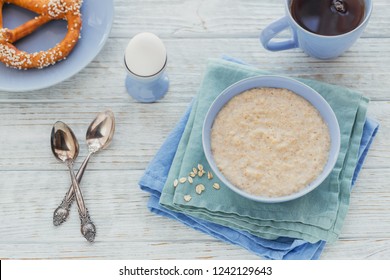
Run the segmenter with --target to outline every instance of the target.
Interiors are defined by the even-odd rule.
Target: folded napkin
[[[236,244],[264,257],[274,259],[317,259],[325,244],[324,240],[332,240],[336,238],[340,230],[347,209],[352,177],[354,173],[356,177],[378,126],[374,121],[364,122],[367,100],[362,96],[345,89],[312,81],[304,81],[322,94],[333,107],[341,124],[343,139],[342,151],[334,172],[330,176],[320,187],[321,191],[315,195],[310,193],[298,202],[291,202],[275,205],[256,203],[241,198],[221,184],[220,191],[208,186],[201,196],[196,194],[192,185],[188,182],[174,189],[173,184],[174,178],[187,177],[189,172],[200,163],[207,169],[209,169],[204,157],[201,145],[201,127],[205,113],[213,100],[221,91],[234,82],[250,76],[261,74],[261,72],[253,68],[219,60],[213,60],[209,66],[197,98],[151,162],[140,182],[141,188],[152,193],[149,203],[150,211],[179,220],[188,225],[222,240]],[[197,178],[193,185],[203,182],[210,184],[205,177]],[[188,193],[192,198],[188,203],[183,199]],[[307,211],[312,211],[313,215],[306,215]],[[363,144],[359,153],[359,143]],[[318,204],[325,204],[325,208]]]

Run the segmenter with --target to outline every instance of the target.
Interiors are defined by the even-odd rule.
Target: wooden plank
[[[137,188],[137,182],[143,171],[87,171],[81,185],[90,214],[98,229],[98,233],[95,245],[87,244],[80,233],[76,208],[73,204],[70,219],[63,225],[56,228],[51,224],[52,212],[61,200],[70,182],[66,171],[38,172],[31,171],[17,172],[0,172],[1,179],[8,178],[7,183],[0,188],[1,205],[0,220],[0,258],[113,258],[118,259],[155,258],[159,259],[192,258],[254,258],[258,257],[238,247],[220,242],[209,236],[189,228],[178,222],[152,214],[146,208],[148,195]],[[363,170],[352,195],[350,207],[340,239],[335,244],[327,244],[323,259],[343,258],[354,259],[386,258],[390,257],[388,232],[390,231],[390,197],[385,182],[390,175],[389,169]],[[223,254],[224,250],[229,252],[228,257]]]
[[[168,52],[168,63],[167,72],[171,82],[168,94],[160,103],[188,103],[196,93],[203,76],[209,58],[219,58],[224,54],[241,59],[258,68],[276,74],[313,79],[350,88],[361,92],[374,100],[389,100],[388,89],[390,85],[390,81],[387,77],[390,72],[390,57],[382,54],[390,52],[390,38],[367,38],[361,39],[346,53],[338,59],[327,61],[318,60],[309,57],[298,49],[280,52],[271,52],[264,50],[257,39],[237,39],[164,39]],[[16,93],[0,92],[0,103],[20,102],[27,103],[53,102],[64,103],[71,103],[77,106],[89,101],[100,102],[102,106],[112,103],[121,103],[125,106],[130,106],[135,102],[127,94],[124,84],[126,74],[123,65],[123,52],[129,40],[111,38],[103,50],[91,64],[73,77],[57,85],[47,89],[31,92]]]
[[[85,133],[89,124],[98,112],[107,108],[111,108],[116,116],[116,131],[112,144],[107,149],[96,154],[91,160],[91,168],[96,170],[119,169],[144,169],[161,145],[186,109],[187,104],[159,103],[146,105],[138,103],[126,105],[112,103],[108,106],[103,106],[99,103],[85,103],[76,107],[70,103],[64,103],[32,104],[26,103],[21,106],[13,104],[0,108],[0,114],[3,118],[0,128],[4,134],[0,141],[2,152],[0,160],[0,170],[60,170],[64,167],[53,157],[50,147],[50,134],[52,126],[57,120],[61,120],[70,125],[79,140],[80,146],[80,155],[76,162],[76,168],[87,154],[87,149],[85,141]],[[371,102],[369,115],[377,119],[381,125],[380,132],[375,140],[364,168],[377,168],[390,167],[390,145],[388,141],[390,122],[388,115],[390,108],[390,102]]]
[[[197,242],[198,241],[184,242],[178,241],[174,243],[168,242],[136,242],[130,241],[126,242],[120,241],[112,242],[97,242],[92,245],[88,245],[77,242],[61,242],[54,244],[31,244],[27,243],[7,244],[2,245],[0,249],[0,258],[3,259],[64,259],[73,259],[78,260],[87,259],[100,260],[98,259],[109,260],[132,260],[143,259],[154,260],[199,259],[203,260],[214,259],[257,259],[259,258],[238,247],[225,244],[217,241]],[[11,250],[24,257],[6,257]]]
[[[204,1],[182,0],[170,1],[165,4],[154,0],[140,1],[116,0],[116,20],[113,29],[112,37],[118,37],[129,38],[142,30],[147,30],[156,33],[163,37],[167,37],[186,38],[190,37],[205,38],[240,38],[244,37],[258,38],[261,31],[269,24],[284,15],[284,1],[229,0],[214,0]],[[366,30],[363,35],[365,37],[390,37],[390,20],[388,16],[390,13],[390,8],[385,0],[378,0],[374,2],[374,7],[370,22]]]
[[[0,248],[0,258],[3,259],[70,259],[81,260],[85,259],[102,260],[138,260],[142,259],[153,260],[189,260],[193,259],[208,260],[256,260],[261,258],[237,246],[223,243],[218,241],[192,241],[160,242],[139,242],[129,241],[97,242],[92,246],[75,242],[62,242],[54,244],[31,244],[27,243],[3,244]],[[321,256],[320,260],[388,260],[390,253],[389,251],[390,239],[372,240],[364,242],[352,239],[353,240],[341,240],[337,242],[337,246],[326,246]],[[7,257],[11,251],[15,251],[19,257]]]

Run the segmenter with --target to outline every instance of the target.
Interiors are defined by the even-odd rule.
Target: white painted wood
[[[137,183],[147,165],[197,92],[208,59],[226,54],[240,58],[259,68],[279,74],[314,79],[347,87],[360,91],[370,98],[369,115],[380,121],[381,127],[351,197],[351,205],[339,241],[326,246],[321,259],[390,259],[390,191],[388,179],[390,175],[390,78],[390,4],[384,0],[376,0],[371,21],[365,33],[345,55],[333,61],[321,61],[308,57],[297,49],[273,54],[263,49],[258,40],[259,33],[269,22],[283,15],[283,1],[234,0],[188,0],[146,1],[115,0],[116,17],[111,35],[105,47],[92,63],[77,75],[58,85],[38,91],[18,93],[0,92],[0,259],[256,259],[260,258],[237,246],[226,244],[174,221],[151,214],[146,207],[148,195],[139,190]],[[69,185],[69,179],[65,167],[54,159],[50,151],[49,138],[52,124],[59,119],[71,124],[80,142],[81,150],[78,165],[86,154],[84,136],[87,126],[97,113],[110,107],[116,115],[117,129],[112,146],[92,158],[82,184],[87,205],[98,228],[97,242],[92,245],[85,242],[80,233],[78,217],[74,204],[69,222],[56,229],[51,222],[52,211],[62,199]],[[149,31],[160,35],[166,44],[168,53],[168,72],[171,82],[170,90],[165,98],[154,104],[138,104],[128,96],[124,87],[123,51],[130,38],[140,31]]]

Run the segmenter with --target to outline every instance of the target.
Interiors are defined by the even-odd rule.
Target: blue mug
[[[290,7],[292,0],[285,0],[285,9],[286,15],[283,17],[267,26],[261,33],[260,40],[265,49],[272,51],[280,51],[295,48],[299,48],[309,55],[319,59],[330,59],[338,57],[351,47],[361,35],[368,23],[372,10],[372,0],[365,0],[365,12],[364,17],[358,27],[351,31],[340,35],[330,36],[319,35],[311,32],[305,29],[298,24],[292,16]],[[290,28],[292,32],[292,37],[284,40],[272,40],[275,36],[287,28]]]

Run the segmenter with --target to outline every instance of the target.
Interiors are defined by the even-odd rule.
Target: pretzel
[[[0,61],[9,67],[20,69],[43,68],[52,65],[68,56],[77,43],[80,36],[82,22],[80,10],[82,4],[82,0],[0,0]],[[60,19],[66,20],[68,24],[68,29],[64,39],[51,49],[32,53],[28,53],[17,48],[12,44],[32,33],[41,26],[50,21]],[[3,28],[2,15],[2,8],[5,3],[13,4],[34,12],[38,14],[35,18],[11,30],[7,28]]]

